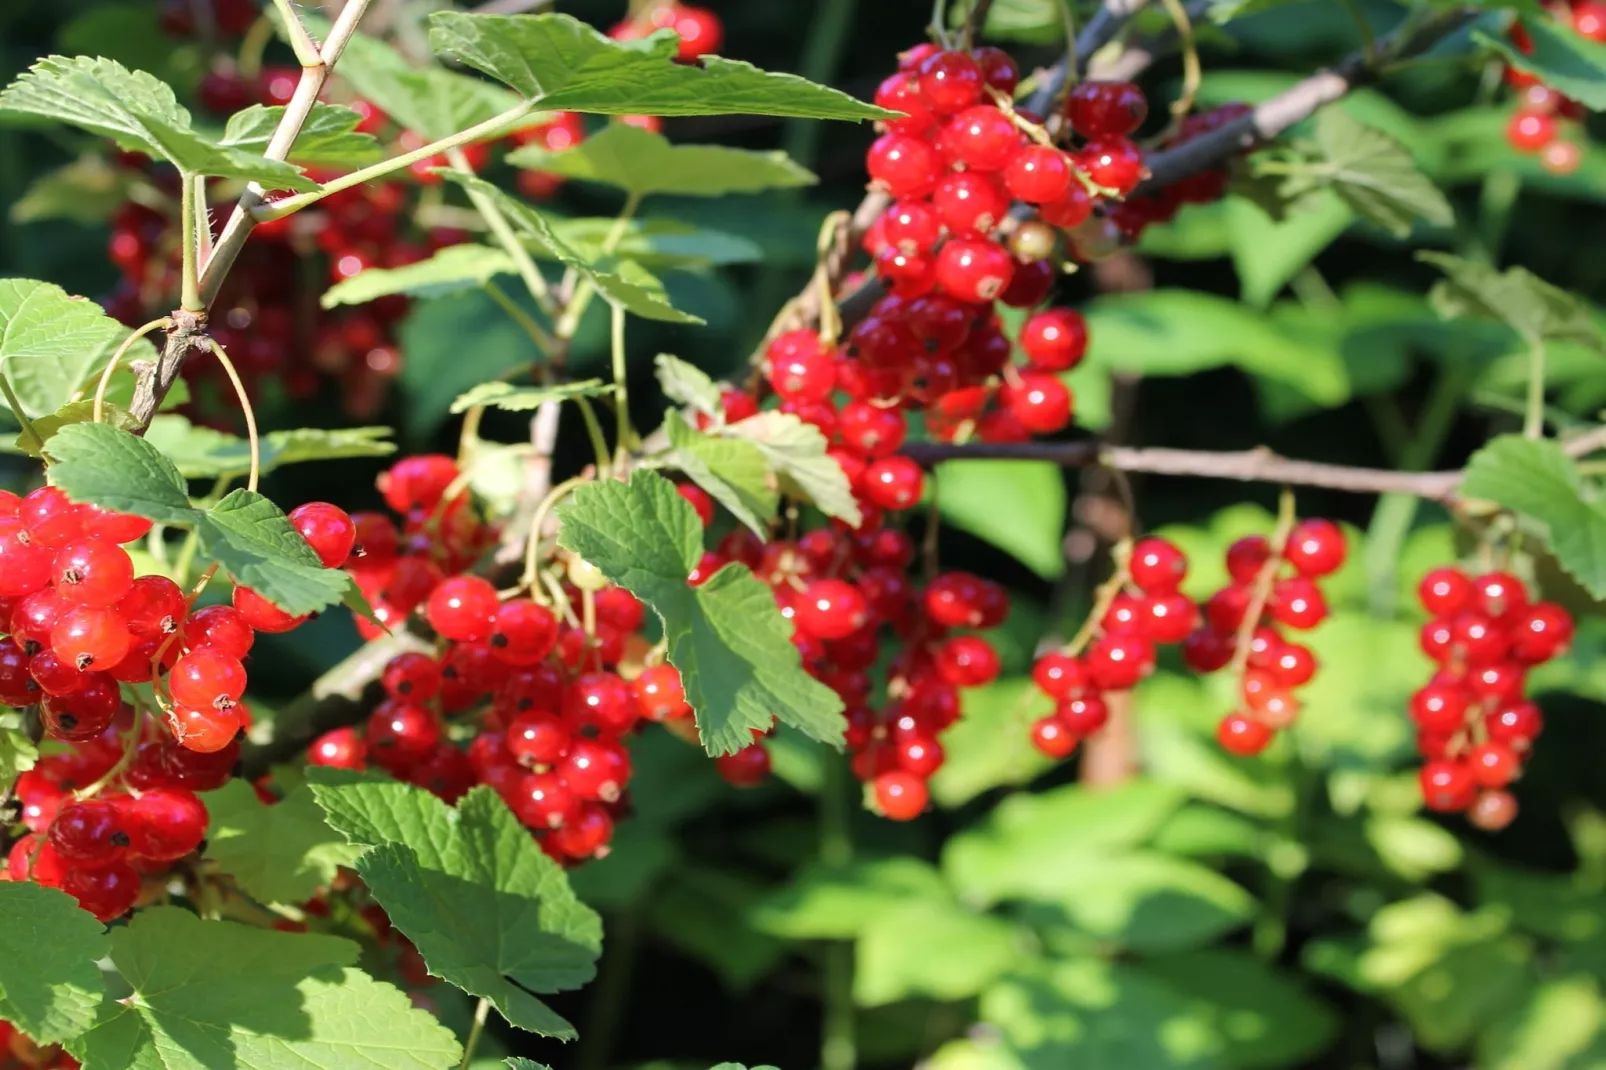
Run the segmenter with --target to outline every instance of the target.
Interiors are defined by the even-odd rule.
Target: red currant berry
[[[836,380],[836,355],[831,347],[827,347],[813,331],[793,330],[782,334],[772,341],[766,351],[767,378],[779,397],[785,400],[803,402],[823,402],[831,396]]]
[[[1048,434],[1061,430],[1070,423],[1072,415],[1072,396],[1070,391],[1058,377],[1050,373],[1026,371],[1020,374],[1016,383],[1005,385],[1000,397],[1008,406],[1021,426],[1036,434]]]
[[[883,509],[904,510],[916,505],[924,493],[924,474],[916,462],[900,454],[877,459],[867,466],[860,481],[860,490],[871,503]]]
[[[1085,320],[1077,311],[1067,308],[1051,308],[1028,317],[1021,329],[1019,342],[1032,365],[1044,371],[1054,372],[1070,370],[1080,363],[1086,352],[1088,337]]]
[[[190,651],[209,650],[240,661],[248,654],[253,644],[255,634],[240,612],[228,606],[214,605],[198,610],[185,619],[183,625],[183,642]]]
[[[597,739],[576,738],[557,769],[565,783],[582,799],[592,801],[613,802],[618,800],[628,782],[631,770],[628,754],[619,744]]]
[[[1519,701],[1500,707],[1485,717],[1484,725],[1490,740],[1506,744],[1516,749],[1525,749],[1538,737],[1543,727],[1543,717],[1537,705],[1529,701]]]
[[[1052,759],[1061,760],[1070,756],[1075,750],[1081,740],[1058,718],[1052,715],[1041,718],[1034,722],[1031,729],[1031,740],[1033,745],[1039,752]]]
[[[1525,110],[1514,113],[1506,128],[1506,137],[1509,144],[1516,150],[1523,153],[1536,153],[1557,139],[1557,125],[1554,116],[1543,112]]]
[[[238,659],[215,649],[201,648],[187,653],[176,662],[168,678],[168,687],[175,702],[184,706],[199,708],[229,709],[242,698],[247,682],[246,671]]]
[[[1260,536],[1250,536],[1234,541],[1226,553],[1226,565],[1229,576],[1236,585],[1252,585],[1271,557],[1270,547],[1266,539]]]
[[[97,506],[90,505],[80,507],[86,535],[116,544],[126,544],[145,537],[153,527],[153,522],[145,518],[120,513]]]
[[[83,537],[86,533],[85,522],[87,514],[85,508],[70,502],[64,493],[54,487],[46,486],[29,493],[18,504],[17,516],[32,540],[46,546],[57,547]]]
[[[876,807],[887,818],[898,821],[911,821],[924,810],[929,800],[929,792],[925,781],[917,775],[900,769],[881,773],[873,780],[873,791]]]
[[[1304,577],[1317,577],[1327,575],[1341,567],[1346,557],[1346,543],[1341,529],[1331,521],[1320,518],[1303,520],[1294,526],[1284,550],[1285,559]]]
[[[1084,138],[1121,137],[1129,135],[1143,123],[1148,111],[1147,101],[1140,89],[1131,82],[1085,81],[1078,85],[1067,98],[1065,110],[1075,132]]]
[[[986,236],[1005,218],[1009,208],[1009,198],[1000,181],[993,175],[975,172],[962,172],[942,177],[931,194],[931,202],[945,226],[956,236]],[[961,301],[972,301],[976,299],[955,294]]]
[[[920,93],[933,110],[939,113],[953,113],[977,103],[982,98],[986,82],[980,65],[970,54],[961,51],[949,50],[935,53],[925,58],[918,66]]]
[[[1055,716],[1078,738],[1084,738],[1103,728],[1109,717],[1108,706],[1096,693],[1062,700],[1056,704]]]
[[[1547,601],[1534,604],[1516,620],[1511,631],[1513,656],[1526,664],[1535,665],[1552,659],[1568,647],[1574,635],[1574,623],[1570,614],[1560,606]]]
[[[1154,668],[1153,646],[1146,640],[1134,635],[1106,635],[1095,641],[1085,654],[1085,662],[1092,684],[1101,691],[1119,691],[1131,689]]]
[[[1006,249],[991,240],[980,238],[954,238],[945,243],[938,252],[936,262],[936,278],[938,286],[947,294],[961,301],[986,302],[997,298],[1009,285],[1015,269],[1015,261]]]
[[[719,756],[715,761],[716,771],[725,781],[733,786],[743,788],[756,786],[762,783],[769,777],[771,770],[771,760],[769,752],[762,744],[756,742],[731,754]]]
[[[288,518],[295,529],[310,545],[326,568],[338,568],[346,563],[356,542],[357,530],[352,518],[343,510],[329,503],[313,502],[297,507],[288,514]]]
[[[1486,790],[1480,792],[1467,812],[1468,821],[1481,830],[1492,832],[1503,830],[1514,821],[1518,813],[1518,802],[1510,792],[1502,790]]]
[[[614,829],[613,819],[603,807],[589,802],[581,805],[578,817],[566,822],[564,826],[549,833],[544,845],[557,852],[561,857],[577,861],[605,854]]]
[[[866,157],[866,168],[873,184],[896,198],[914,198],[926,196],[937,180],[940,166],[937,155],[929,143],[922,139],[906,134],[891,133],[880,136],[872,145]]]
[[[105,673],[83,673],[79,687],[68,693],[60,695],[47,694],[40,705],[42,723],[53,738],[73,742],[83,742],[97,737],[113,723],[122,705],[120,691],[115,680]]]
[[[311,765],[357,770],[366,768],[366,745],[358,731],[351,727],[342,727],[330,731],[318,737],[309,747],[307,753],[307,762]]]
[[[1269,726],[1240,712],[1234,712],[1223,718],[1217,728],[1217,739],[1221,746],[1230,753],[1242,757],[1249,757],[1261,753],[1271,742],[1275,734]]]
[[[1506,572],[1491,572],[1474,578],[1471,605],[1473,609],[1504,625],[1517,622],[1525,613],[1529,605],[1525,587],[1519,578]]]
[[[138,897],[141,885],[139,874],[127,863],[117,862],[103,867],[91,869],[75,868],[67,871],[60,881],[61,890],[76,898],[80,907],[92,914],[103,923],[111,921],[132,909]]]
[[[864,627],[869,618],[868,606],[863,595],[854,585],[841,580],[824,579],[814,581],[807,586],[796,604],[794,622],[797,628],[809,635],[826,640],[843,639]]]
[[[614,735],[622,734],[634,726],[639,715],[631,688],[617,675],[608,671],[581,674],[571,682],[564,695],[561,711],[564,721],[574,728],[589,727]]]
[[[1449,617],[1465,608],[1470,604],[1473,589],[1471,579],[1458,569],[1446,567],[1432,570],[1423,577],[1417,588],[1418,597],[1423,608],[1436,617]]]
[[[556,644],[559,630],[557,618],[548,608],[527,599],[516,599],[502,604],[496,613],[489,641],[493,656],[511,665],[523,666],[537,664],[546,658]]]
[[[66,544],[58,549],[53,560],[53,576],[56,589],[67,600],[76,604],[104,608],[117,604],[129,591],[134,579],[133,563],[128,554],[119,546],[98,540],[87,539]]]
[[[50,632],[50,646],[58,658],[82,672],[92,668],[105,669],[116,665],[128,653],[133,640],[123,620],[115,610],[81,606],[63,613]]]
[[[1470,768],[1465,764],[1453,760],[1437,759],[1425,763],[1419,773],[1419,781],[1425,805],[1432,810],[1442,812],[1462,811],[1472,804],[1476,790],[1476,782]]]
[[[50,829],[49,836],[50,844],[61,858],[77,867],[100,867],[119,861],[127,854],[131,842],[122,810],[110,797],[98,796],[77,801],[64,806]]]
[[[1269,609],[1273,619],[1291,628],[1306,630],[1313,628],[1326,618],[1328,611],[1325,600],[1316,584],[1302,575],[1277,581],[1273,587]]]
[[[491,634],[500,604],[495,587],[481,577],[464,575],[450,578],[436,587],[427,600],[425,615],[429,623],[442,637],[459,642],[471,642],[485,639]]]
[[[133,854],[157,862],[172,862],[196,850],[207,832],[209,816],[206,806],[193,791],[175,787],[157,787],[143,791],[138,797],[131,797],[123,803]]]
[[[424,707],[394,700],[389,700],[380,704],[370,715],[366,724],[366,741],[368,758],[391,771],[404,770],[426,758],[441,741],[441,727],[434,714]]]
[[[294,616],[248,588],[236,586],[233,593],[232,605],[244,618],[246,622],[254,631],[272,634],[284,633],[294,629],[306,620],[307,616]]]
[[[973,172],[995,172],[1003,170],[1022,148],[1022,135],[1012,122],[995,107],[979,105],[964,110],[951,118],[941,131],[939,144],[951,159]],[[930,243],[920,248],[930,248]]]
[[[13,598],[29,595],[45,587],[52,580],[54,555],[49,547],[29,534],[22,521],[14,517],[0,517],[0,597]]]
[[[1013,198],[1032,204],[1058,203],[1068,195],[1073,184],[1078,183],[1070,159],[1058,149],[1046,146],[1032,145],[1018,152],[1004,170],[1002,176],[1007,190]]]
[[[1082,149],[1079,160],[1081,166],[1096,185],[1115,190],[1122,196],[1130,193],[1136,188],[1146,171],[1142,150],[1125,138],[1113,137],[1092,140]]]

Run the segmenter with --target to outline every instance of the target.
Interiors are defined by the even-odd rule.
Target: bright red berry
[[[306,620],[307,616],[296,616],[287,612],[249,588],[237,586],[234,590],[232,598],[232,607],[240,612],[248,625],[255,631],[273,634],[283,633],[294,629]]]
[[[1269,726],[1242,713],[1235,712],[1225,716],[1218,726],[1217,739],[1221,746],[1230,753],[1243,757],[1249,757],[1260,753],[1269,745],[1275,734]]]
[[[247,681],[246,671],[238,659],[215,649],[203,647],[187,653],[176,662],[168,677],[168,687],[175,702],[181,705],[197,708],[229,709],[243,696]]]
[[[444,581],[431,592],[424,612],[429,623],[442,637],[460,642],[470,642],[486,639],[492,632],[500,603],[495,586],[478,576],[460,575]]]
[[[1302,576],[1317,577],[1332,573],[1342,566],[1346,555],[1346,545],[1342,530],[1332,521],[1318,518],[1300,521],[1291,532],[1284,550],[1284,556]]]
[[[313,502],[297,507],[288,514],[288,518],[295,529],[310,545],[326,568],[337,568],[346,563],[356,542],[357,530],[352,518],[343,510],[329,503]]]
[[[873,792],[876,805],[882,814],[892,820],[901,821],[913,820],[924,810],[929,799],[929,793],[925,780],[914,774],[903,770],[895,770],[882,773],[873,780]]]

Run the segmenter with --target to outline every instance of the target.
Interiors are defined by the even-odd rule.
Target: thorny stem
[[[323,62],[319,47],[297,15],[291,0],[273,0],[284,26],[287,37],[298,62],[303,68],[319,66]]]
[[[207,338],[209,347],[218,360],[237,395],[246,425],[250,455],[250,466],[247,481],[247,491],[257,492],[261,469],[260,443],[254,411],[242,381],[234,365],[221,345],[215,339]]]
[[[188,173],[181,173],[179,177],[181,196],[180,218],[181,228],[181,306],[188,311],[196,312],[203,311],[206,306],[202,299],[198,281],[199,267],[199,250],[196,239],[195,176]]]
[[[155,330],[169,330],[172,326],[172,319],[163,317],[142,325],[134,330],[119,346],[113,353],[101,375],[93,398],[92,417],[94,422],[101,422],[103,414],[104,398],[112,378],[122,359],[136,341]]]
[[[1267,605],[1283,561],[1284,551],[1297,519],[1293,491],[1285,486],[1280,496],[1277,523],[1272,535],[1268,541],[1270,554],[1255,580],[1249,605],[1237,635],[1234,657],[1231,663],[1232,677],[1241,677],[1247,665],[1254,635]]]

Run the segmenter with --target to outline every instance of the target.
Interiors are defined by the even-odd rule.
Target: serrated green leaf
[[[628,483],[607,482],[582,485],[560,510],[559,542],[650,605],[663,621],[669,660],[679,671],[706,750],[711,754],[731,754],[752,743],[752,730],[766,731],[776,718],[819,740],[840,747],[844,724],[840,698],[806,673],[771,593],[749,570],[728,564],[700,587],[690,587],[686,579],[701,557],[701,526],[695,512],[667,480],[653,472],[637,470]]]
[[[577,382],[547,385],[519,386],[501,381],[486,382],[467,391],[454,400],[449,411],[459,413],[478,406],[486,406],[512,411],[528,411],[536,409],[549,401],[562,401],[580,397],[592,397],[614,394],[614,387],[597,378]]]
[[[19,224],[51,219],[66,219],[85,224],[104,224],[126,202],[133,179],[128,171],[114,167],[100,154],[87,154],[70,163],[37,175],[23,194],[10,207],[10,218]]]
[[[112,139],[120,148],[164,159],[185,173],[259,181],[267,188],[309,191],[318,187],[295,166],[208,140],[192,128],[190,116],[164,82],[142,71],[131,71],[112,60],[102,58],[49,56],[38,61],[0,93],[0,114],[35,116],[64,122]]]
[[[485,121],[516,106],[519,97],[502,87],[435,66],[414,67],[395,46],[360,33],[352,36],[341,58],[337,72],[359,96],[371,102],[400,125],[432,140],[442,139]],[[303,16],[309,27],[316,26],[316,20]]]
[[[0,787],[9,790],[18,775],[33,768],[39,756],[38,748],[27,732],[23,716],[20,712],[8,710],[0,713]]]
[[[308,614],[342,602],[350,579],[338,569],[325,569],[316,554],[292,526],[281,509],[261,494],[238,488],[223,498],[215,507],[193,517],[202,553],[222,566],[236,583],[246,586],[292,615]]]
[[[199,515],[190,503],[184,478],[167,458],[150,442],[106,424],[76,423],[61,427],[50,440],[50,453],[54,460],[47,470],[49,481],[75,502],[99,506],[169,524],[192,524]]]
[[[128,328],[103,312],[99,305],[84,298],[71,296],[53,284],[32,279],[0,279],[0,370],[6,374],[29,416],[47,416],[66,404],[84,384],[99,373],[112,351],[131,334]],[[144,359],[155,356],[150,344],[143,339],[129,350],[128,359]]]
[[[549,993],[578,988],[593,977],[602,931],[597,915],[575,898],[561,867],[546,856],[501,800],[490,789],[476,788],[454,809],[422,789],[405,785],[361,780],[316,769],[309,774],[311,790],[333,826],[355,844],[367,847],[355,867],[397,928],[414,941],[431,973],[477,996],[490,999],[510,1024],[545,1035],[573,1038],[573,1028],[530,992]]]
[[[66,1044],[87,1067],[122,1067],[131,1070],[210,1070],[221,1067],[249,1067],[253,1070],[447,1070],[457,1065],[463,1051],[453,1034],[398,989],[375,980],[354,966],[360,950],[355,942],[323,935],[285,933],[223,921],[204,921],[177,907],[146,909],[110,936],[111,960],[134,992],[127,1000],[102,1002],[96,1027]]]
[[[1322,157],[1315,174],[1358,213],[1401,238],[1408,237],[1417,218],[1434,226],[1447,227],[1454,224],[1454,211],[1436,184],[1419,170],[1408,148],[1387,134],[1354,119],[1341,109],[1327,108],[1318,113],[1314,136]]]
[[[1448,277],[1436,284],[1428,297],[1442,317],[1479,316],[1500,320],[1530,343],[1549,339],[1573,341],[1606,353],[1606,340],[1580,298],[1549,283],[1518,266],[1502,272],[1482,262],[1435,252],[1419,252],[1416,257],[1441,269]]]
[[[67,894],[25,881],[0,882],[0,1016],[41,1044],[54,1044],[78,1035],[92,1024],[103,995],[103,981],[95,962],[107,953],[103,926]]]
[[[394,293],[427,298],[482,286],[497,275],[517,272],[517,266],[510,255],[501,249],[472,243],[463,243],[442,248],[426,259],[397,268],[368,268],[328,289],[319,300],[324,309],[345,305],[360,305]]]
[[[828,442],[819,429],[789,413],[766,411],[720,428],[720,434],[752,443],[763,453],[779,480],[782,492],[809,501],[828,516],[843,520],[856,528],[863,518],[846,475],[836,461],[827,454]]]
[[[668,354],[659,354],[655,361],[656,376],[663,392],[670,399],[711,417],[718,417],[721,411],[720,387],[713,379],[694,365]]]
[[[1475,30],[1474,39],[1500,52],[1508,64],[1518,70],[1537,77],[1539,81],[1594,111],[1606,109],[1606,46],[1583,36],[1559,22],[1551,14],[1519,14],[1517,21],[1533,44],[1530,50],[1519,49],[1505,37]]]
[[[1464,497],[1491,501],[1520,515],[1541,527],[1559,564],[1596,598],[1606,597],[1606,510],[1599,502],[1584,500],[1582,481],[1571,458],[1553,441],[1506,435],[1495,438],[1471,457],[1458,492]]]
[[[673,63],[679,38],[671,31],[659,31],[645,39],[619,43],[566,13],[516,16],[436,12],[429,17],[431,45],[435,52],[489,75],[545,108],[614,115],[637,114],[676,116],[737,113],[804,118],[857,120],[891,118],[895,114],[793,75],[765,72],[747,63],[704,55],[695,66]]]
[[[289,161],[310,166],[354,168],[379,160],[383,148],[373,135],[355,130],[363,116],[348,107],[315,103],[288,154]],[[229,118],[221,144],[244,151],[264,152],[285,111],[284,106],[266,106],[257,104],[235,113]]]
[[[551,1069],[543,1064],[538,1064],[528,1059],[517,1057],[505,1059],[505,1065],[511,1070],[549,1070]]]
[[[592,264],[559,240],[547,219],[534,209],[479,177],[443,169],[442,175],[469,190],[489,197],[507,213],[517,228],[540,245],[553,257],[588,278],[604,298],[638,316],[673,323],[704,323],[701,319],[673,308],[664,295],[662,283],[634,261],[614,258]]]
[[[188,478],[241,477],[250,470],[249,440],[208,427],[198,426],[179,415],[162,415],[154,418],[144,438],[157,447]],[[269,432],[260,439],[261,471],[265,475],[284,465],[323,460],[386,456],[396,451],[388,426],[344,428],[306,428]]]
[[[317,889],[329,886],[340,866],[349,866],[361,852],[330,827],[308,788],[300,787],[272,806],[263,803],[249,784],[235,779],[222,788],[202,796],[211,817],[205,852],[246,894],[266,904],[296,905],[312,898]]]
[[[1017,461],[949,461],[935,468],[937,506],[944,521],[1009,553],[1045,579],[1055,580],[1064,574],[1066,566],[1062,545],[1068,500],[1060,467],[1051,462]],[[1010,509],[1000,508],[1002,501],[1011,503]]]
[[[31,420],[32,430],[24,427],[15,440],[16,449],[35,457],[43,456],[46,445],[60,429],[70,424],[93,422],[95,417],[93,400],[69,402],[54,413]],[[140,422],[132,413],[118,405],[103,403],[101,416],[104,423],[119,430],[132,432],[139,430]]]
[[[639,197],[656,193],[709,197],[811,185],[819,181],[815,175],[779,151],[762,152],[711,145],[673,145],[662,135],[618,121],[563,152],[552,152],[535,143],[510,153],[508,161],[516,166],[619,187]]]
[[[1024,951],[1021,935],[1016,926],[1000,918],[966,911],[950,901],[917,901],[904,903],[872,920],[859,935],[854,949],[853,998],[860,1006],[878,1006],[902,999],[921,997],[950,1001],[972,998],[1016,964]]]
[[[666,415],[664,426],[673,449],[672,463],[762,539],[768,535],[768,522],[774,519],[779,499],[765,455],[751,442],[700,432],[690,426],[678,411],[670,410]]]

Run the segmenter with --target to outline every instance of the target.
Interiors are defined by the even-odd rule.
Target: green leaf
[[[107,222],[119,208],[126,203],[133,180],[129,172],[111,165],[102,154],[87,154],[70,163],[38,175],[10,208],[9,217],[18,224],[53,219],[66,219],[85,224],[101,224]]]
[[[1481,262],[1436,252],[1419,252],[1416,258],[1440,268],[1448,276],[1435,285],[1429,296],[1433,305],[1442,317],[1479,316],[1501,321],[1530,343],[1553,339],[1577,342],[1606,353],[1606,341],[1581,299],[1516,266],[1503,272]]]
[[[368,847],[354,867],[397,927],[415,943],[431,973],[493,1004],[512,1025],[546,1035],[573,1038],[573,1028],[534,995],[575,989],[592,979],[602,940],[598,916],[574,897],[561,867],[548,858],[497,796],[488,789],[474,789],[454,809],[422,789],[314,770],[309,777],[312,792],[331,823],[354,844]]]
[[[713,145],[673,145],[664,136],[618,121],[567,150],[554,153],[535,143],[509,154],[508,163],[570,178],[615,185],[638,197],[656,193],[709,197],[812,185],[819,181],[815,175],[779,151],[760,152]]]
[[[589,279],[604,298],[641,317],[675,323],[703,323],[702,319],[674,309],[665,296],[661,282],[634,261],[612,258],[594,263],[586,260],[559,239],[548,220],[533,208],[479,177],[450,170],[441,170],[442,175],[469,190],[487,196],[506,212],[517,229],[540,245],[553,257]],[[524,16],[528,18],[544,18],[556,16]]]
[[[1048,581],[1064,575],[1065,559],[1061,544],[1066,520],[1067,498],[1062,472],[1053,462],[1015,461],[948,461],[936,467],[938,509],[945,521],[1006,551]],[[1000,509],[1000,502],[1012,502],[1011,508]]]
[[[656,375],[661,388],[669,399],[710,417],[717,417],[721,414],[720,386],[702,370],[687,362],[668,354],[659,354],[655,361]]]
[[[310,790],[302,785],[274,805],[263,804],[252,787],[238,779],[202,797],[211,816],[205,852],[245,893],[263,903],[293,905],[304,902],[332,882],[339,866],[349,866],[360,854],[328,825]]]
[[[15,439],[16,448],[31,456],[42,457],[47,443],[66,425],[94,422],[94,404],[92,400],[69,402],[50,415],[40,417],[31,421],[31,429],[24,427]],[[118,405],[103,402],[102,421],[119,430],[132,432],[139,430],[140,422],[132,413]]]
[[[709,267],[766,261],[765,249],[756,241],[740,235],[693,225],[676,219],[662,217],[630,220],[620,230],[617,218],[611,217],[550,219],[552,230],[559,240],[582,258],[595,261],[608,255],[604,248],[609,237],[618,229],[619,237],[612,247],[614,254],[637,262],[649,269],[681,269],[689,271],[706,271]],[[551,254],[532,241],[537,256],[550,258]]]
[[[1507,435],[1495,438],[1470,458],[1459,492],[1463,497],[1490,501],[1515,512],[1540,527],[1559,564],[1596,598],[1606,597],[1606,506],[1583,498],[1584,486],[1574,463],[1555,442]]]
[[[1339,197],[1359,214],[1401,238],[1409,236],[1416,218],[1435,226],[1448,227],[1454,224],[1454,212],[1438,186],[1418,169],[1409,149],[1388,134],[1359,122],[1338,108],[1320,110],[1316,121],[1315,138],[1323,157],[1315,172],[1323,184],[1330,184]]]
[[[695,512],[667,480],[652,471],[636,471],[628,483],[606,482],[582,485],[560,510],[559,542],[650,605],[663,621],[669,661],[678,669],[706,751],[715,755],[734,753],[751,743],[753,730],[765,731],[777,719],[820,741],[840,746],[844,725],[840,698],[805,672],[771,591],[747,569],[727,565],[700,587],[691,587],[686,579],[701,557],[701,526]]]
[[[1157,853],[1141,852],[1103,856],[1085,853],[1054,865],[1052,887],[1046,879],[1030,890],[1034,899],[1055,901],[1070,921],[1081,931],[1124,948],[1144,952],[1185,951],[1210,942],[1251,920],[1255,906],[1253,898],[1240,886],[1203,865]]]
[[[502,249],[471,243],[463,243],[442,248],[426,259],[396,268],[368,268],[328,289],[319,300],[324,309],[345,305],[360,305],[394,293],[427,298],[483,286],[497,275],[513,273],[518,269],[512,257]]]
[[[1211,949],[1145,960],[1141,968],[1144,974],[1158,979],[1189,1001],[1190,1016],[1208,1021],[1211,1040],[1220,1047],[1219,1066],[1246,1070],[1274,1070],[1307,1064],[1331,1044],[1341,1023],[1336,1014],[1293,976],[1275,969],[1247,952],[1227,949]]]
[[[0,711],[0,785],[9,788],[20,774],[31,770],[35,765],[39,755],[38,748],[26,730],[23,716],[19,711]]]
[[[1606,1056],[1606,1005],[1595,977],[1573,975],[1546,981],[1526,994],[1520,1006],[1479,1033],[1477,1065],[1485,1070],[1588,1070],[1601,1066]]]
[[[518,97],[502,87],[436,66],[414,67],[400,51],[388,43],[360,33],[352,37],[340,59],[338,73],[360,97],[370,101],[402,127],[412,130],[430,140],[442,139],[490,119],[518,105]],[[317,21],[303,13],[303,20],[319,33]]]
[[[1306,210],[1291,212],[1283,221],[1275,221],[1242,197],[1228,198],[1221,206],[1227,226],[1229,252],[1240,280],[1243,300],[1256,308],[1266,308],[1290,280],[1351,226],[1355,214],[1337,195],[1329,192],[1312,197]]]
[[[281,509],[261,494],[236,488],[211,509],[194,517],[202,553],[222,566],[236,583],[247,586],[291,615],[305,615],[342,602],[350,579],[338,569],[325,569],[316,554],[292,526]]]
[[[131,71],[112,60],[102,58],[49,56],[40,60],[0,92],[0,114],[29,115],[64,122],[111,139],[123,150],[140,152],[171,162],[180,172],[261,182],[266,188],[308,191],[318,188],[298,167],[212,141],[192,129],[189,113],[178,104],[170,87],[143,71]]]
[[[949,1001],[972,998],[1012,968],[1023,952],[1022,935],[1015,925],[996,917],[969,912],[950,902],[920,901],[905,903],[877,917],[859,934],[854,953],[853,998],[860,1006],[877,1006],[916,996]]]
[[[96,962],[107,953],[103,926],[69,896],[57,890],[24,881],[0,882],[0,1016],[41,1044],[55,1044],[84,1032],[93,1022],[103,994],[103,982]]]
[[[809,501],[827,515],[857,527],[862,517],[847,477],[835,460],[826,453],[828,442],[819,429],[788,413],[770,410],[720,428],[720,434],[752,443],[762,452],[778,479],[783,493]]]
[[[666,414],[664,427],[674,451],[670,461],[762,539],[768,537],[768,523],[774,519],[779,499],[765,455],[750,442],[697,431],[674,409]]]
[[[892,118],[895,114],[793,75],[766,72],[742,62],[706,55],[695,66],[673,63],[679,37],[667,30],[638,41],[618,42],[567,14],[513,16],[436,12],[429,17],[431,45],[435,52],[488,74],[544,108],[606,114],[651,114],[665,117],[735,113],[803,118],[856,120]]]
[[[45,416],[61,408],[93,376],[98,375],[110,354],[131,332],[90,300],[71,296],[51,283],[16,278],[0,280],[0,370],[7,376],[29,416]],[[135,360],[155,355],[143,339],[128,355]]]
[[[549,385],[517,386],[501,381],[486,382],[460,395],[453,401],[450,409],[451,413],[459,413],[478,406],[486,406],[512,411],[531,411],[550,401],[562,401],[580,397],[592,397],[614,394],[614,387],[597,378],[576,382]]]
[[[997,786],[1027,784],[1054,763],[1030,745],[1030,725],[1035,719],[1052,711],[1052,704],[1026,676],[1012,676],[978,688],[961,690],[962,718],[944,732],[945,762],[929,782],[932,797],[945,807],[956,807]]]
[[[76,423],[62,427],[50,438],[50,452],[54,460],[47,471],[50,481],[75,502],[94,505],[151,519],[157,523],[184,524],[195,522],[198,514],[189,501],[185,480],[171,462],[151,442],[106,424]]]
[[[881,917],[916,902],[951,903],[952,896],[941,874],[928,863],[908,856],[859,861],[845,867],[815,865],[788,881],[753,909],[752,922],[762,931],[793,940],[816,939],[848,939],[856,936]]]
[[[942,871],[966,902],[991,903],[1008,898],[1052,894],[1059,885],[1062,865],[1080,875],[1084,868],[1079,859],[1091,857],[1104,858],[1140,843],[1152,835],[1182,802],[1182,793],[1153,781],[1139,780],[1102,793],[1072,785],[1037,794],[1015,794],[1007,797],[982,823],[951,838],[943,850]]]
[[[1517,20],[1532,42],[1532,51],[1521,51],[1504,36],[1475,31],[1475,40],[1499,51],[1510,65],[1595,111],[1606,109],[1606,45],[1588,39],[1557,22],[1553,15],[1536,13],[1519,15]]]
[[[382,156],[382,147],[373,135],[355,130],[363,116],[347,107],[315,103],[287,156],[291,161],[308,166],[353,168],[377,161]],[[264,152],[285,111],[283,106],[266,106],[257,104],[235,113],[229,118],[221,145],[250,152]]]
[[[446,1070],[456,1066],[463,1052],[454,1035],[394,986],[376,981],[354,966],[360,952],[357,943],[324,935],[284,933],[225,921],[204,921],[177,907],[148,908],[111,935],[111,960],[133,991],[127,1000],[102,1002],[96,1027],[67,1044],[70,1051],[90,1067],[125,1067],[131,1070],[207,1070],[226,1066],[261,1070]]]
[[[153,419],[144,439],[159,448],[186,478],[241,477],[250,470],[249,440],[213,428],[194,425],[185,416],[161,415]],[[261,468],[263,476],[287,464],[350,458],[387,456],[395,452],[397,446],[389,440],[391,428],[377,426],[345,428],[304,428],[271,432],[260,438]]]

